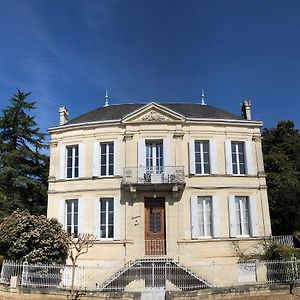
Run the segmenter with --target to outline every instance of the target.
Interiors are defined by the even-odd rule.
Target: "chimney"
[[[59,110],[60,121],[60,125],[64,125],[68,120],[68,116],[69,116],[67,108],[66,109],[63,105],[63,107],[60,107]]]
[[[251,102],[250,100],[246,100],[242,103],[241,112],[242,116],[247,120],[251,120],[252,119],[251,116]]]

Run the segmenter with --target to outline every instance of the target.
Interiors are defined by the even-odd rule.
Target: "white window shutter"
[[[220,237],[220,215],[219,200],[217,196],[213,196],[212,199],[212,209],[213,227],[213,237]]]
[[[250,216],[251,224],[251,232],[252,236],[259,236],[258,220],[257,213],[257,208],[256,199],[254,196],[250,196],[249,199]]]
[[[118,140],[114,140],[114,175],[117,176],[115,175],[120,175],[120,152],[121,154],[120,149],[120,141]]]
[[[229,217],[230,233],[230,237],[236,237],[237,235],[237,230],[236,226],[237,226],[236,214],[235,197],[236,196],[231,195],[228,197],[229,207]]]
[[[96,241],[100,239],[100,199],[98,198],[96,199],[95,199],[93,204],[94,216],[93,233]]]
[[[115,197],[114,200],[114,226],[113,239],[116,240],[120,240],[120,199],[119,197]]]
[[[100,143],[98,142],[94,142],[93,147],[93,176],[94,176],[98,177],[100,174]]]
[[[64,145],[62,145],[60,149],[60,156],[59,160],[60,162],[60,171],[59,178],[61,179],[65,179],[66,175],[66,146]]]
[[[84,234],[84,223],[85,209],[84,200],[82,199],[78,199],[78,233],[80,234]]]
[[[59,205],[58,210],[59,208],[58,215],[58,221],[63,225],[63,229],[65,229],[66,228],[65,223],[66,208],[66,204],[65,200],[59,200]]]
[[[189,141],[189,168],[190,174],[195,174],[195,143],[194,139],[190,138]]]
[[[163,139],[163,166],[171,166],[171,142],[172,142],[171,138],[168,137]]]
[[[78,148],[79,152],[79,177],[84,177],[84,157],[85,159],[84,152],[84,144],[79,144]]]
[[[245,148],[246,162],[246,166],[247,174],[250,175],[255,175],[254,172],[253,164],[252,147],[252,142],[250,141],[246,141],[245,144]]]
[[[232,155],[231,146],[231,142],[230,140],[226,140],[225,143],[225,150],[226,166],[227,175],[228,173],[229,175],[233,173],[232,168]]]
[[[144,138],[140,138],[138,141],[138,166],[146,166],[146,149],[145,140]]]
[[[191,199],[191,233],[192,239],[198,239],[199,237],[199,226],[198,209],[198,201],[197,196],[192,196]]]
[[[217,174],[217,156],[216,141],[214,140],[210,140],[209,142],[210,160],[210,173],[213,174]]]

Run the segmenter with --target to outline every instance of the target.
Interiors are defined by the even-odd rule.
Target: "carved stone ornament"
[[[154,122],[166,120],[166,117],[163,116],[158,113],[154,110],[153,110],[151,111],[150,112],[150,113],[142,117],[142,120],[147,121],[154,121]]]
[[[261,142],[262,139],[261,136],[256,135],[258,136],[256,136],[255,134],[252,138],[252,141],[257,142]]]

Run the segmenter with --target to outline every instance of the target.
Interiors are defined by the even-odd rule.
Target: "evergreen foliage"
[[[263,261],[264,260],[290,260],[294,258],[295,259],[300,259],[300,249],[298,248],[292,248],[288,246],[274,242],[272,242],[267,245],[265,252],[262,256]]]
[[[263,138],[263,149],[265,168],[267,180],[269,204],[273,235],[281,235],[290,234],[296,230],[300,230],[300,135],[298,130],[294,128],[294,123],[291,121],[282,121],[278,123],[276,128],[264,129],[262,136]]]
[[[32,215],[27,211],[16,210],[0,224],[0,252],[4,255],[6,259],[19,260],[26,260],[32,263],[64,264],[68,254],[68,242],[69,238],[66,232],[62,229],[62,225],[55,219],[48,219],[42,215]]]
[[[0,204],[1,208],[0,215],[0,220],[11,213],[17,208],[26,209],[33,213],[46,213],[47,199],[47,181],[49,160],[47,156],[42,153],[42,149],[47,147],[44,143],[45,134],[41,133],[33,116],[28,114],[36,108],[36,103],[26,101],[30,93],[25,93],[18,90],[10,100],[10,105],[2,110],[3,114],[0,118]]]

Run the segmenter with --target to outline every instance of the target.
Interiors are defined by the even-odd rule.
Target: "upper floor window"
[[[100,238],[104,239],[113,238],[114,232],[114,199],[112,198],[104,198],[100,199]]]
[[[232,173],[235,174],[246,174],[245,152],[245,149],[244,142],[231,142],[231,146],[232,162]]]
[[[67,146],[66,149],[66,168],[67,178],[78,178],[79,176],[79,146],[77,145],[73,145],[71,146]]]
[[[249,198],[244,196],[243,197],[239,196],[235,196],[235,204],[236,224],[236,234],[242,236],[249,236],[250,234],[250,224],[249,219],[250,221],[249,204]]]
[[[103,176],[109,176],[114,175],[114,144],[113,142],[109,142],[107,143],[100,143],[100,156],[101,154],[100,161],[100,175]]]
[[[198,215],[199,235],[201,237],[208,237],[212,236],[212,199],[213,198],[209,197],[198,196]]]
[[[188,144],[189,150],[189,173],[198,175],[211,174],[219,174],[217,169],[218,165],[217,160],[217,153],[216,140],[212,139],[206,140],[196,140],[191,137]]]
[[[78,200],[76,199],[72,200],[67,200],[66,203],[66,226],[67,232],[69,235],[74,234],[72,235],[77,236],[78,234]]]
[[[146,165],[147,171],[153,172],[154,171],[158,172],[162,170],[163,164],[163,142],[157,141],[147,141],[146,144]]]
[[[209,145],[209,141],[195,141],[195,173],[198,174],[210,174],[210,170]]]

